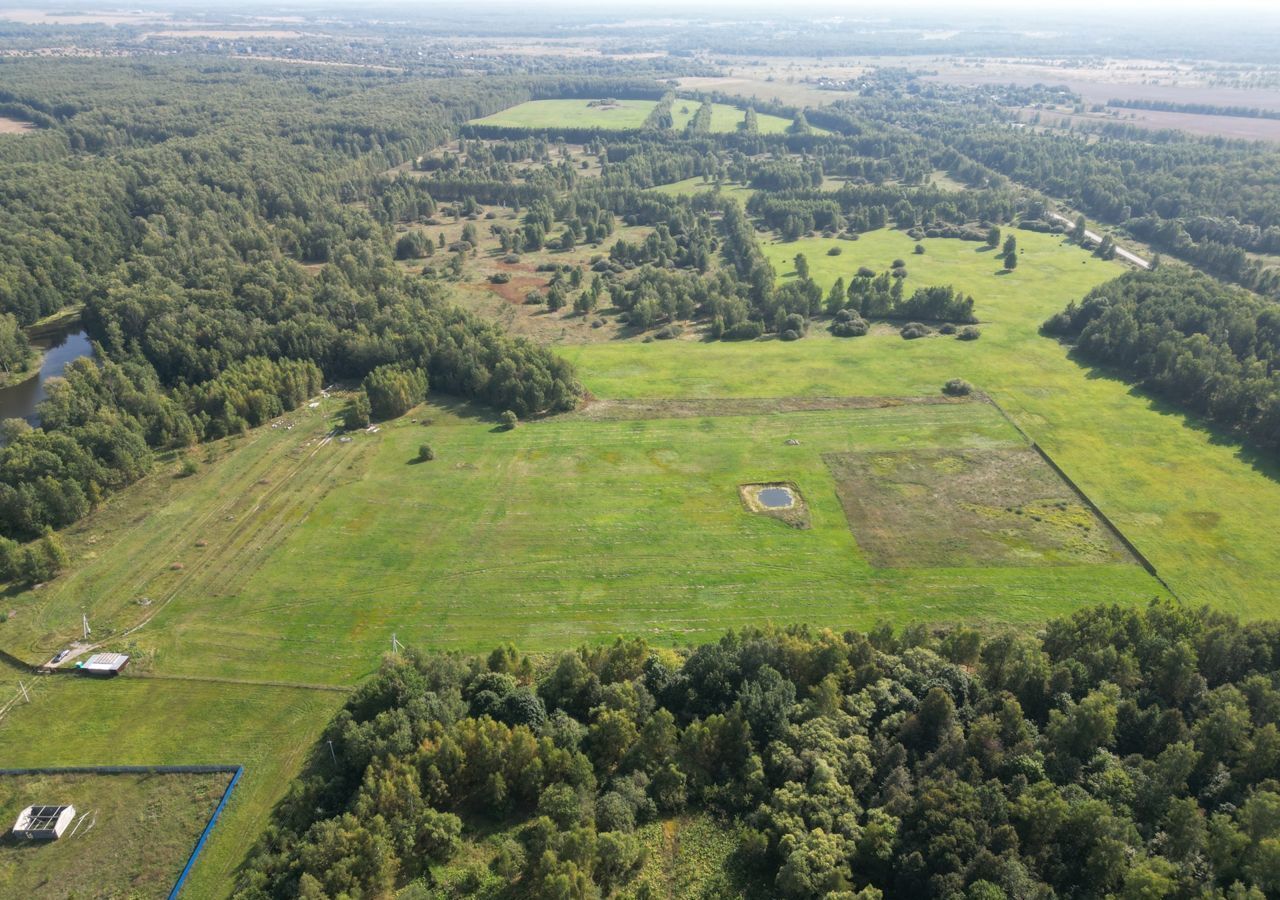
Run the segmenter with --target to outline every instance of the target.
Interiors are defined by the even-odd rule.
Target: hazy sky
[[[1130,0],[1064,0],[1047,4],[1033,0],[963,0],[960,6],[945,0],[809,0],[793,12],[804,17],[840,14],[852,17],[899,13],[915,14],[930,10],[938,10],[955,18],[962,18],[967,11],[987,12],[1002,11],[1028,18],[1065,18],[1079,11],[1168,15],[1172,12],[1210,17],[1228,11],[1247,12],[1280,19],[1280,0]],[[771,0],[614,0],[551,0],[547,5],[552,8],[596,9],[615,15],[631,13],[637,17],[647,17],[681,9],[691,13],[714,10],[729,13],[736,11],[755,13],[765,8],[778,12],[782,9]],[[380,5],[413,6],[429,15],[433,3],[415,0],[384,0]],[[510,6],[510,0],[473,0],[467,5],[477,7]]]

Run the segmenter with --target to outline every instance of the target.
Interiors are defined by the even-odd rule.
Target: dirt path
[[[1150,269],[1150,263],[1118,245],[1115,248],[1116,255],[1132,263],[1138,267],[1145,270]],[[1074,227],[1074,222],[1066,217],[1057,213],[1050,212],[1049,217],[1070,227]],[[1086,228],[1085,235],[1088,239],[1098,243],[1102,241],[1102,236]]]

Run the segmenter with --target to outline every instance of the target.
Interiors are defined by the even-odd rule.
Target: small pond
[[[764,488],[758,491],[757,496],[758,502],[764,507],[770,509],[776,509],[789,508],[795,504],[795,497],[791,490],[786,487],[773,486]]]
[[[92,353],[91,343],[85,331],[77,323],[68,330],[46,335],[32,340],[44,353],[39,373],[18,383],[0,389],[0,420],[8,418],[23,418],[35,425],[39,422],[35,407],[46,397],[45,386],[49,379],[62,375],[67,365],[74,360]]]

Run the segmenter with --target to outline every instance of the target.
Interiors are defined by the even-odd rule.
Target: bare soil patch
[[[836,482],[837,494],[858,545],[874,566],[899,568],[978,566],[1025,566],[1136,563],[1112,530],[1095,515],[1082,496],[1061,479],[1031,447],[993,450],[925,450],[827,454],[823,457]]]
[[[36,130],[37,128],[34,123],[22,120],[0,116],[0,134],[17,134],[28,133]]]

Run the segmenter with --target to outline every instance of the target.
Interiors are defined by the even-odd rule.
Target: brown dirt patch
[[[1028,447],[996,450],[946,450],[884,451],[827,454],[823,457],[836,483],[838,497],[859,547],[872,564],[879,567],[1026,566],[1135,563],[1112,530],[1095,515],[1082,497],[1056,474],[1035,451]]]
[[[6,117],[0,117],[0,134],[17,134],[28,133],[37,130],[37,126],[32,122]]]

